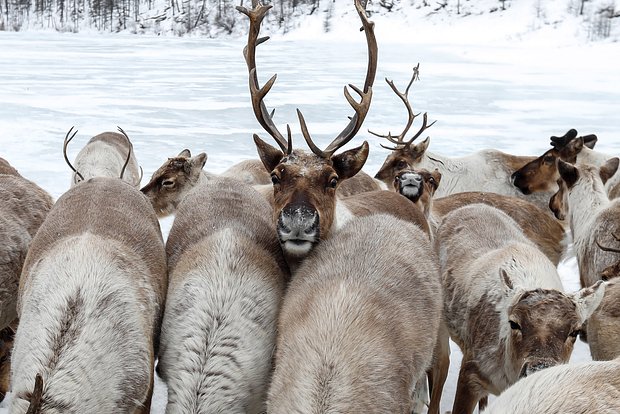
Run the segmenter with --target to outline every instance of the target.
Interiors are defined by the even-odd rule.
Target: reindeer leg
[[[448,375],[450,360],[449,333],[446,324],[442,321],[440,325],[437,342],[435,346],[433,358],[433,365],[428,372],[429,384],[429,389],[431,398],[428,411],[428,414],[439,414],[441,397],[444,385]]]
[[[453,407],[452,414],[473,414],[475,408],[480,399],[486,396],[481,386],[480,373],[477,363],[474,362],[468,359],[464,356],[461,366],[458,379],[456,393]]]

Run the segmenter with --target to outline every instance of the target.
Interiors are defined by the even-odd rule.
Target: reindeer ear
[[[442,176],[442,175],[438,169],[435,169],[431,174],[435,181],[435,190],[437,189],[440,183]]]
[[[579,173],[576,167],[569,163],[565,162],[561,160],[558,160],[558,170],[562,178],[566,184],[568,188],[571,188],[575,183],[579,177]]]
[[[337,155],[331,156],[332,164],[338,175],[341,180],[352,177],[360,171],[368,158],[369,150],[369,145],[365,140],[360,147],[354,148]]]
[[[590,149],[594,149],[595,146],[597,142],[597,137],[595,134],[591,134],[582,137],[584,142],[584,145]]]
[[[186,173],[194,179],[197,179],[200,175],[203,168],[207,160],[207,154],[203,152],[193,157],[191,157],[185,165]],[[189,166],[189,172],[187,170]]]
[[[600,177],[604,184],[617,172],[620,160],[617,156],[608,160],[604,165],[600,167],[600,171],[599,173]]]
[[[575,304],[577,313],[581,323],[585,322],[599,306],[604,296],[605,290],[607,283],[602,281],[599,281],[590,287],[582,289],[571,295],[571,299]]]
[[[276,148],[268,144],[264,141],[258,137],[258,135],[254,134],[253,137],[258,153],[259,157],[267,171],[268,171],[270,174],[281,161],[284,156],[284,153]]]
[[[510,291],[514,289],[514,287],[512,281],[504,268],[500,268],[499,272],[499,276],[502,283],[505,289],[505,290]]]
[[[424,154],[428,147],[430,143],[430,137],[427,137],[425,140],[411,147],[411,152],[417,155],[420,154]]]
[[[190,158],[191,158],[191,153],[189,149],[185,149],[179,153],[177,157]]]
[[[560,150],[560,155],[563,160],[571,163],[575,163],[578,155],[582,150],[584,146],[584,141],[583,137],[579,137],[571,140],[565,147]]]

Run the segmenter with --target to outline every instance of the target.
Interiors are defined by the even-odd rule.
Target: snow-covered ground
[[[218,173],[239,160],[257,157],[250,135],[255,132],[266,137],[252,114],[247,87],[247,72],[241,53],[244,41],[120,35],[79,35],[48,33],[0,33],[0,145],[0,156],[10,161],[25,177],[32,179],[57,198],[69,187],[70,173],[62,158],[62,139],[72,125],[80,130],[68,150],[71,159],[92,135],[121,126],[132,138],[137,158],[145,170],[145,180],[167,158],[187,148],[208,153],[207,169]],[[506,36],[485,41],[485,31],[495,31],[496,22],[456,28],[435,26],[422,33],[418,28],[388,24],[377,19],[377,35],[380,47],[379,65],[372,106],[363,129],[349,147],[368,139],[372,150],[364,171],[374,175],[387,154],[378,140],[366,132],[366,128],[381,132],[401,130],[406,121],[404,108],[382,79],[391,78],[402,88],[409,79],[412,67],[420,61],[420,81],[413,86],[410,98],[415,111],[427,111],[436,124],[429,130],[432,151],[455,156],[490,147],[517,154],[539,154],[548,148],[549,137],[573,128],[584,134],[598,134],[597,150],[620,155],[620,44],[607,42],[593,43],[578,42],[569,34],[549,36],[543,31],[506,41]],[[279,79],[266,99],[268,106],[277,108],[275,119],[278,124],[291,123],[297,147],[303,145],[294,109],[300,107],[317,142],[324,146],[343,128],[352,112],[341,93],[345,83],[361,84],[365,73],[366,48],[356,20],[344,19],[330,35],[310,36],[303,28],[285,38],[275,38],[258,48],[258,67],[261,84],[277,71]],[[442,408],[451,408],[461,354],[454,349],[450,374]],[[567,290],[575,290],[579,282],[574,258],[560,266]],[[165,387],[157,385],[152,413],[164,413]],[[572,360],[589,360],[587,348],[579,341]],[[171,221],[165,220],[161,226],[166,233]]]

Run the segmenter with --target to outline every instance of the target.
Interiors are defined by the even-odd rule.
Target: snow
[[[185,148],[209,154],[206,169],[219,173],[239,160],[257,157],[251,133],[267,138],[253,116],[248,95],[246,67],[241,54],[245,39],[210,40],[201,38],[87,34],[75,35],[50,32],[0,33],[2,52],[0,74],[3,84],[0,93],[0,156],[10,161],[25,177],[32,179],[57,198],[70,187],[70,171],[61,157],[62,140],[73,124],[80,131],[68,149],[71,160],[92,135],[121,126],[129,134],[146,179],[164,160]],[[409,96],[415,111],[429,112],[429,121],[439,121],[428,131],[432,151],[455,156],[490,147],[517,154],[540,154],[548,148],[548,137],[575,128],[582,134],[596,133],[599,139],[596,149],[611,154],[620,154],[620,60],[619,45],[611,41],[588,43],[582,27],[569,18],[555,24],[538,24],[532,1],[512,2],[510,16],[495,19],[495,14],[474,14],[457,20],[439,16],[413,23],[401,9],[401,20],[375,16],[380,55],[371,109],[362,130],[347,149],[368,139],[372,150],[364,170],[374,175],[387,153],[365,128],[381,133],[402,129],[406,121],[405,108],[381,79],[392,78],[400,89],[407,85],[413,66],[420,62],[420,81],[415,83]],[[266,99],[267,106],[277,108],[275,119],[281,131],[290,122],[296,146],[304,146],[294,109],[301,108],[316,143],[323,147],[345,126],[352,111],[341,93],[346,83],[361,84],[365,72],[366,48],[355,13],[335,10],[334,15],[342,17],[327,35],[316,29],[322,18],[309,19],[303,26],[285,36],[278,35],[258,49],[258,66],[261,85],[276,71],[279,79]],[[461,353],[453,349],[451,369],[441,409],[451,409]],[[577,263],[573,256],[559,266],[567,291],[578,289]],[[165,385],[157,383],[152,413],[164,413],[166,397]],[[553,8],[554,2],[545,2],[545,21],[552,22],[557,14],[566,17],[566,10]],[[587,346],[578,341],[572,361],[589,360]],[[161,224],[166,233],[171,225],[170,218]]]

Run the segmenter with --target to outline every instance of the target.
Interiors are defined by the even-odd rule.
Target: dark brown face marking
[[[393,150],[387,157],[379,171],[376,173],[375,178],[384,182],[388,187],[392,185],[397,175],[404,170],[408,169],[412,169],[419,165],[425,152],[428,147],[429,139],[427,139],[416,145],[412,145],[404,148]]]
[[[537,192],[550,191],[559,177],[559,173],[557,167],[557,162],[559,158],[559,152],[555,149],[550,149],[541,156],[523,166],[512,174],[513,184],[525,194],[529,194]]]
[[[423,211],[430,205],[433,196],[439,185],[441,178],[441,174],[436,168],[432,173],[425,169],[406,169],[399,172],[393,182],[393,189],[409,199],[414,203],[418,204]]]
[[[158,169],[154,173],[150,181],[140,191],[147,196],[151,202],[159,218],[164,217],[174,212],[183,197],[198,181],[207,157],[204,152],[194,157],[191,157],[189,150],[185,150],[176,157],[170,158]]]
[[[561,292],[555,290],[537,289],[524,293],[508,311],[511,334],[509,339],[511,352],[510,357],[515,370],[524,376],[543,368],[567,362],[571,355],[574,343],[581,326],[575,303]]]
[[[13,322],[11,325],[6,327],[0,331],[0,402],[4,400],[6,394],[9,390],[9,385],[11,361],[10,359],[14,341],[16,322]]]

